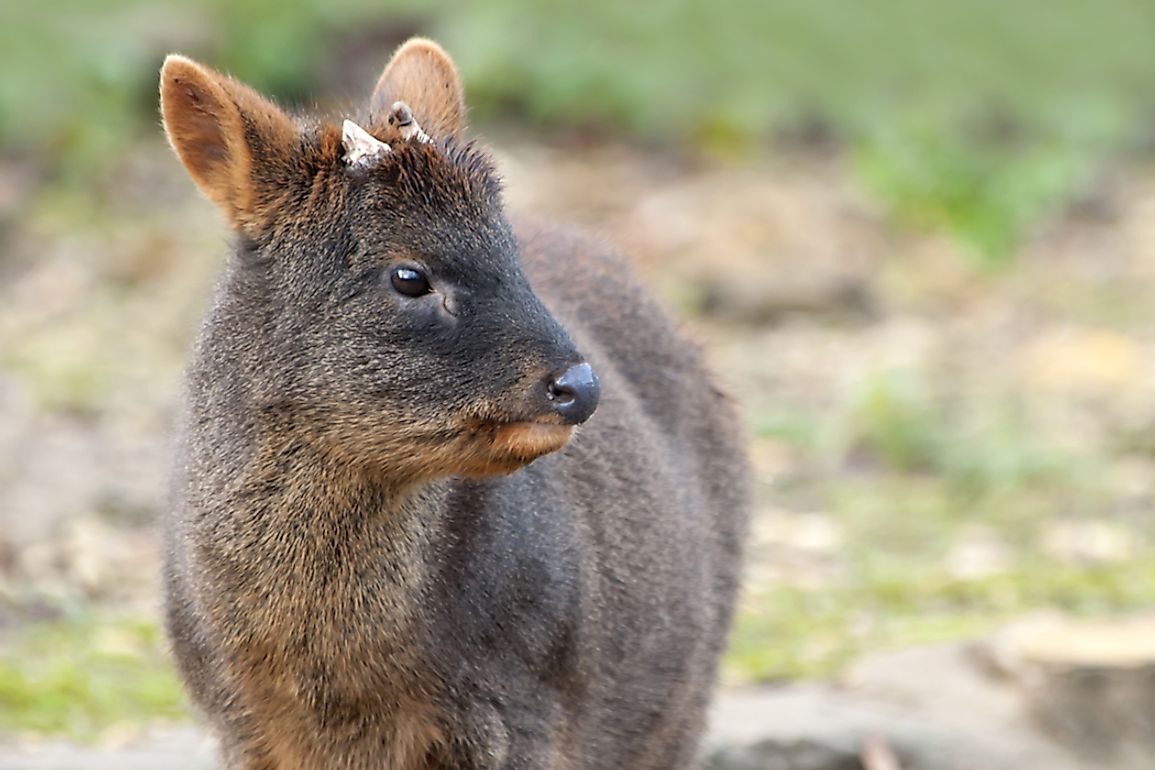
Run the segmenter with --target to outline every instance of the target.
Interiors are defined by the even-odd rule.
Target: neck
[[[324,711],[328,704],[365,703],[371,713],[392,714],[411,692],[422,690],[423,646],[429,603],[422,598],[428,593],[432,546],[441,523],[440,484],[419,488],[394,485],[379,474],[302,443],[286,442],[259,450],[234,482],[226,505],[207,511],[195,521],[193,543],[202,576],[212,583],[212,602],[204,607],[218,633],[217,641],[249,704],[295,704],[305,692]]]
[[[262,615],[313,619],[310,612],[342,613],[342,607],[374,607],[397,620],[407,615],[425,579],[430,539],[439,523],[439,485],[419,486],[399,483],[382,473],[298,440],[286,440],[258,448],[240,475],[231,479],[226,504],[197,520],[195,542],[206,565],[238,603],[255,602],[251,610]]]

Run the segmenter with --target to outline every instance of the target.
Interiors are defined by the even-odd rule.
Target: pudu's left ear
[[[379,79],[371,100],[372,111],[378,128],[385,130],[390,124],[407,139],[410,135],[426,140],[430,137],[437,139],[457,135],[464,131],[466,114],[463,85],[453,61],[441,47],[432,41],[424,38],[413,38],[401,46],[395,53]],[[411,114],[399,113],[395,107],[399,101],[409,108]]]
[[[160,95],[164,126],[170,143],[193,179],[205,195],[220,207],[232,226],[240,230],[251,232],[261,229],[277,196],[282,195],[293,165],[293,153],[299,142],[299,128],[289,116],[249,87],[182,56],[169,55],[161,70]]]

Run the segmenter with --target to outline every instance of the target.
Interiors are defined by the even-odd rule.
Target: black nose
[[[575,425],[585,422],[596,411],[600,396],[600,383],[596,374],[589,364],[584,362],[564,369],[550,377],[547,387],[548,396],[555,411],[569,423]]]

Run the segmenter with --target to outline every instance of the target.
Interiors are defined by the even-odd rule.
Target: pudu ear
[[[171,145],[201,191],[221,208],[232,226],[244,230],[260,227],[267,214],[270,203],[282,191],[292,152],[298,141],[299,130],[291,118],[251,88],[182,56],[169,55],[161,70],[160,95],[164,126]]]
[[[455,65],[447,53],[434,42],[423,38],[413,38],[402,45],[395,53],[379,79],[371,100],[372,113],[376,116],[382,129],[385,121],[402,130],[402,136],[417,135],[417,131],[439,138],[460,134],[465,128],[465,108],[463,87]],[[403,102],[411,111],[412,124],[405,123],[404,113],[399,117],[395,108],[396,102]],[[415,129],[403,130],[409,125],[413,125]]]

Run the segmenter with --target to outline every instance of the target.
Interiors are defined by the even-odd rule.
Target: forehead
[[[471,144],[443,143],[427,143],[408,141],[396,143],[380,164],[366,171],[373,184],[373,192],[380,202],[396,207],[428,209],[430,214],[443,213],[449,215],[481,216],[491,211],[500,209],[500,183],[491,160],[488,155]]]
[[[426,144],[410,141],[393,144],[394,149],[379,166],[369,169],[364,183],[366,214],[381,236],[389,238],[389,248],[422,252],[421,256],[452,260],[456,257],[482,258],[507,245],[510,235],[502,213],[500,184],[489,156],[471,144],[460,144],[451,142]]]

